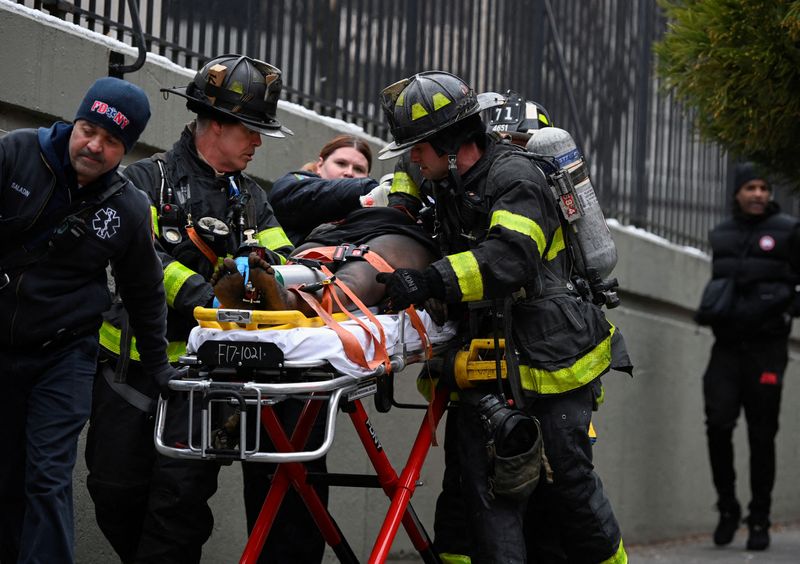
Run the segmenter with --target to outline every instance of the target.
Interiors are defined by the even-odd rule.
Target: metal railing
[[[632,2],[624,0],[438,0],[434,2],[419,0],[139,0],[139,11],[147,50],[194,69],[209,58],[227,52],[243,53],[271,62],[284,71],[285,87],[284,98],[313,110],[357,124],[373,135],[385,138],[389,135],[377,99],[382,87],[420,70],[441,69],[461,76],[478,91],[513,89],[543,104],[558,125],[572,132],[589,162],[594,187],[608,217],[646,229],[679,244],[707,249],[706,232],[726,215],[730,198],[728,157],[716,146],[698,141],[693,132],[691,119],[661,88],[654,72],[653,44],[666,27],[655,0]],[[133,24],[122,0],[17,0],[22,4],[50,11],[71,22],[132,44]]]

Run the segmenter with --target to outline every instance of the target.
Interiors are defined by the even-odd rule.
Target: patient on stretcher
[[[405,212],[396,208],[365,208],[352,212],[343,220],[331,228],[312,233],[304,244],[297,248],[294,255],[312,248],[334,246],[346,242],[357,246],[367,245],[370,253],[376,253],[393,268],[407,268],[421,270],[437,258],[438,252],[433,242],[420,226]],[[252,252],[249,256],[249,278],[254,288],[260,292],[261,300],[255,307],[266,310],[298,310],[309,316],[316,314],[296,293],[287,290],[276,280],[273,268],[256,254]],[[351,259],[334,265],[336,278],[343,283],[368,307],[380,304],[385,295],[385,285],[374,280],[378,271],[368,261]],[[239,272],[233,259],[226,258],[211,280],[215,293],[223,308],[242,309],[254,309],[254,304],[244,301],[244,278]],[[344,292],[335,288],[343,307],[351,309],[354,305]]]

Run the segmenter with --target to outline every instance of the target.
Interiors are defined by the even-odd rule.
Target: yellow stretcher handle
[[[456,352],[455,361],[455,379],[459,389],[471,388],[478,384],[496,380],[496,362],[494,354],[495,340],[491,339],[473,339],[470,344],[469,350]],[[506,365],[505,360],[501,360],[501,377],[506,379]],[[505,340],[499,338],[499,345],[501,349],[501,355],[504,354]]]
[[[201,327],[226,330],[236,329],[257,330],[269,330],[290,329],[300,327],[307,327],[316,328],[325,326],[325,322],[319,317],[307,317],[301,312],[296,310],[274,311],[206,308],[198,306],[193,311],[194,317],[199,323]],[[346,314],[340,312],[332,315],[338,321],[346,321],[348,318]]]
[[[494,339],[472,339],[468,350],[463,350],[456,353],[454,366],[455,380],[459,389],[465,389],[472,388],[479,384],[496,380],[496,363],[494,351],[495,343]],[[588,435],[592,445],[597,441],[597,434],[592,422],[590,420]],[[501,378],[507,377],[505,360],[501,360]],[[504,355],[505,339],[499,339],[499,346],[501,350],[501,355]]]

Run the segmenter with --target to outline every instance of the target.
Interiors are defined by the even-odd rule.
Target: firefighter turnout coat
[[[216,267],[192,242],[186,231],[187,221],[196,223],[203,218],[213,218],[227,224],[230,233],[209,244],[221,259],[236,252],[242,242],[241,226],[254,229],[258,243],[273,252],[273,259],[284,262],[293,247],[275,218],[264,191],[252,178],[240,172],[232,175],[219,175],[198,155],[194,143],[194,124],[189,124],[170,151],[136,162],[125,169],[124,173],[135,185],[149,196],[156,237],[156,245],[163,267],[163,278],[168,310],[169,358],[174,362],[184,353],[188,333],[196,323],[192,313],[196,306],[211,307],[214,292],[208,280]],[[118,302],[107,315],[101,331],[101,346],[115,355],[120,355],[120,338],[126,312]],[[169,229],[179,232],[180,242],[170,242],[165,236]],[[130,359],[139,360],[138,348],[135,340],[130,343]]]
[[[512,310],[513,338],[520,356],[520,379],[523,390],[537,395],[558,394],[582,387],[604,374],[612,366],[612,341],[616,330],[597,306],[581,297],[570,282],[572,263],[565,240],[561,217],[542,171],[518,148],[488,136],[484,155],[463,175],[460,189],[451,179],[433,184],[433,196],[436,202],[435,234],[446,257],[432,264],[444,280],[447,302],[471,302],[515,295]]]

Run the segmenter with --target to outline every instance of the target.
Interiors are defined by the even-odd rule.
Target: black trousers
[[[588,385],[564,394],[536,398],[530,411],[539,419],[547,457],[553,472],[553,483],[549,484],[542,478],[530,501],[525,521],[526,539],[529,563],[544,564],[561,562],[580,563],[597,563],[605,561],[617,553],[621,540],[621,531],[600,479],[594,470],[592,448],[588,432],[593,410],[597,408],[596,400],[601,392],[601,383],[599,379]]]
[[[192,564],[200,562],[202,546],[212,534],[214,519],[207,502],[216,491],[220,465],[216,462],[173,459],[156,453],[153,441],[153,416],[133,407],[109,387],[101,374],[95,379],[93,411],[87,440],[86,459],[89,470],[87,485],[95,506],[96,519],[101,530],[124,563],[134,562]],[[322,562],[325,544],[301,498],[291,489],[285,497],[259,560],[264,563]],[[249,532],[253,526],[266,494],[275,465],[243,462],[244,498]],[[173,397],[165,442],[184,442],[189,403]],[[290,434],[302,408],[301,401],[287,400],[275,406],[278,416]],[[154,395],[155,391],[141,372],[137,363],[130,363],[127,381],[136,383],[138,390]],[[317,446],[322,442],[323,426],[315,425],[309,444]],[[307,464],[310,471],[325,472],[325,458]],[[327,487],[315,486],[323,500],[327,505]],[[266,433],[262,433],[263,444],[269,449]],[[238,558],[239,554],[231,554],[231,559]]]
[[[566,562],[599,563],[615,555],[621,543],[621,531],[599,477],[594,471],[588,428],[601,384],[598,379],[592,384],[562,395],[539,397],[527,410],[540,420],[546,455],[553,470],[553,484],[547,484],[543,476],[530,499],[522,503],[511,500],[488,500],[486,494],[487,469],[485,442],[482,426],[474,408],[463,404],[449,412],[445,432],[445,473],[442,492],[437,500],[434,545],[438,552],[471,556],[473,563],[509,562],[545,564]]]
[[[750,473],[751,501],[749,507],[750,515],[757,519],[767,519],[771,506],[771,494],[775,479],[775,437],[777,433],[783,378],[788,359],[788,345],[786,337],[769,341],[715,342],[703,381],[707,437],[712,474],[720,509],[727,509],[737,505],[735,485],[734,454],[732,435],[742,407],[745,413],[750,454]]]

